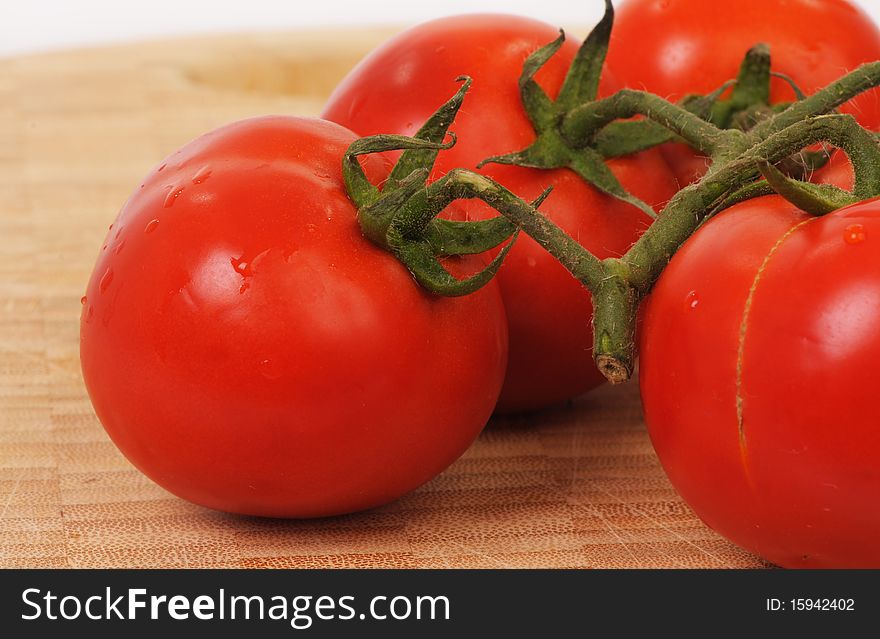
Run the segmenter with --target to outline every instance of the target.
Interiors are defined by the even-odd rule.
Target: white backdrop
[[[137,2],[118,0],[0,0],[0,57],[95,43],[106,43],[198,33],[212,33],[268,29],[279,30],[318,26],[387,25],[407,25],[442,15],[480,11],[513,13],[531,16],[562,26],[591,24],[598,20],[603,7],[603,0],[234,0],[141,0]],[[871,14],[880,23],[880,0],[852,0]]]

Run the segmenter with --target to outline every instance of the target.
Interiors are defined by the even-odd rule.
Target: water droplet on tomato
[[[699,296],[696,291],[690,291],[685,299],[685,306],[686,310],[692,310],[696,309],[700,301]]]
[[[157,172],[161,172],[162,171],[166,168],[167,164],[168,163],[163,163],[158,167]]]
[[[858,244],[863,242],[866,238],[866,230],[862,224],[851,224],[845,228],[843,237],[845,242],[848,244]]]
[[[185,187],[181,186],[181,187],[172,186],[170,190],[165,199],[164,206],[169,209],[174,204],[183,191]]]
[[[114,224],[113,226],[112,222],[108,227],[108,231],[113,229]]]
[[[101,293],[104,293],[110,285],[112,281],[113,277],[113,273],[110,267],[108,267],[100,280],[99,289]]]
[[[117,255],[120,254],[125,246],[126,241],[123,238],[118,244],[115,248],[113,253]]]
[[[82,296],[80,300],[81,304],[84,305],[86,304],[87,300],[87,296]]]
[[[281,368],[277,360],[269,359],[263,359],[260,363],[260,373],[266,378],[271,380],[278,379],[282,374]]]
[[[244,294],[249,287],[249,283],[247,282],[243,282],[240,287],[239,290],[239,294]]]
[[[145,225],[144,233],[148,234],[153,232],[155,230],[159,223],[158,219],[153,219]]]
[[[192,178],[193,184],[199,184],[207,180],[212,174],[212,170],[209,165],[205,165],[200,168]]]

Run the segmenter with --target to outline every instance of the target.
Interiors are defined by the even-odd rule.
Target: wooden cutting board
[[[495,420],[465,456],[435,480],[391,505],[366,513],[314,521],[282,521],[232,516],[207,510],[174,498],[144,477],[119,454],[94,416],[82,382],[78,359],[79,301],[104,234],[127,195],[153,165],[187,140],[230,120],[267,113],[316,114],[332,88],[351,66],[390,32],[358,30],[343,34],[297,33],[189,39],[0,60],[0,506],[0,567],[749,567],[765,565],[705,527],[675,493],[656,460],[642,422],[636,384],[602,389],[564,407],[524,417]]]

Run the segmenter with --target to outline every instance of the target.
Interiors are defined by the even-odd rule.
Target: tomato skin
[[[880,508],[875,497],[880,493],[880,434],[875,392],[880,379],[880,324],[875,320],[880,312],[880,200],[863,203],[814,219],[774,195],[732,207],[704,226],[677,252],[648,299],[641,336],[640,381],[646,422],[658,455],[675,488],[709,526],[748,550],[785,567],[880,567]]]
[[[702,0],[626,0],[617,8],[607,61],[618,81],[628,87],[646,90],[674,101],[692,93],[707,94],[735,77],[746,51],[757,42],[767,42],[771,48],[773,70],[788,75],[808,96],[862,64],[880,59],[880,31],[866,14],[846,0],[740,0],[736,2],[706,2]],[[705,173],[706,162],[681,145],[670,145],[661,147],[681,183],[688,184]],[[840,109],[855,116],[862,125],[873,130],[880,128],[880,92],[872,90],[847,103]],[[782,79],[771,80],[771,103],[795,100],[794,92]]]
[[[473,169],[484,158],[523,149],[535,140],[534,131],[522,107],[517,83],[525,57],[558,36],[557,28],[530,19],[501,15],[468,15],[433,20],[403,32],[365,58],[336,89],[321,115],[365,135],[384,133],[411,134],[454,91],[454,78],[466,73],[474,82],[451,129],[457,134],[457,145],[439,155],[435,177],[457,167]],[[506,308],[510,334],[510,360],[497,411],[510,412],[542,408],[585,392],[605,381],[592,362],[591,301],[589,293],[529,237],[521,237],[506,259],[498,276]],[[532,200],[551,184],[554,190],[540,208],[543,213],[600,257],[621,256],[649,224],[651,219],[633,207],[598,193],[568,169],[542,170],[488,164],[479,171],[494,178],[525,200]],[[651,151],[608,163],[624,186],[657,209],[675,193],[678,186],[658,153]],[[556,95],[580,43],[569,39],[535,78],[552,98]],[[471,219],[484,219],[498,214],[480,202],[469,202],[465,206]],[[603,77],[600,93],[607,94],[617,88],[609,77]]]
[[[234,513],[280,517],[312,517],[350,512],[389,502],[433,477],[461,454],[483,428],[497,399],[506,363],[506,328],[501,297],[494,283],[470,297],[437,298],[421,290],[401,263],[363,238],[341,177],[342,154],[356,136],[336,124],[309,119],[267,117],[237,122],[200,137],[174,154],[130,197],[112,228],[90,279],[81,323],[81,358],[84,377],[97,414],[116,445],[143,472],[172,493],[199,504]],[[375,156],[365,161],[373,180],[387,174],[387,162]],[[472,270],[483,263],[476,258],[449,263],[451,268]]]

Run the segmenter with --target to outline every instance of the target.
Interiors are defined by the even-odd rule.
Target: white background
[[[216,33],[272,29],[277,30],[339,25],[407,25],[442,15],[482,11],[512,13],[530,16],[561,26],[594,24],[601,14],[604,0],[252,0],[141,0],[136,2],[120,0],[0,0],[0,57],[98,43],[108,43],[200,33]],[[880,23],[880,0],[852,0],[872,15]],[[707,0],[732,2],[736,0]]]

